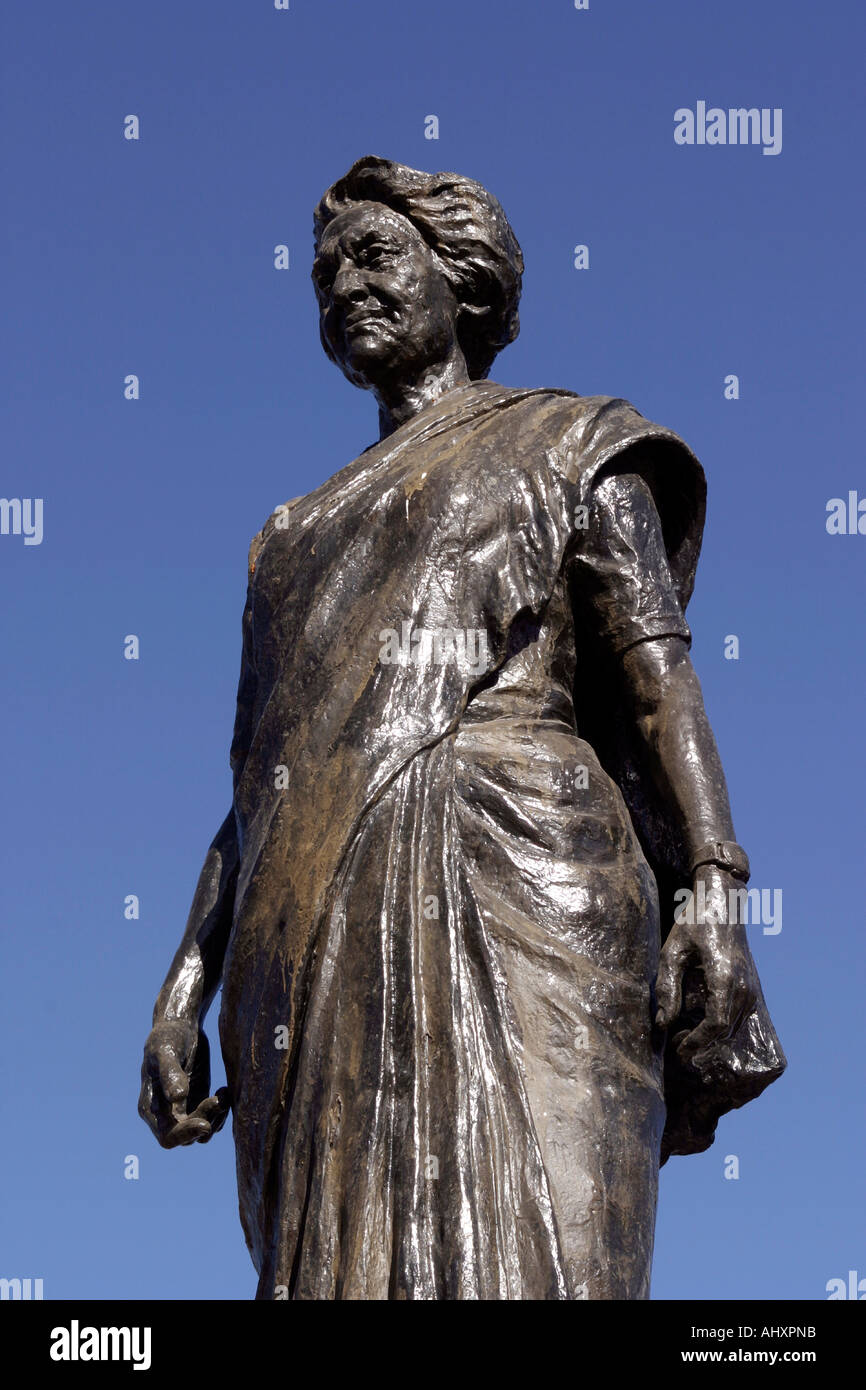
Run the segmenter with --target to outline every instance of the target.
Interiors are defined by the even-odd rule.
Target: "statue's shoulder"
[[[645,417],[626,398],[601,395],[581,395],[564,387],[517,389],[511,394],[510,403],[519,407],[523,417],[522,433],[528,443],[540,443],[550,463],[574,482],[582,475],[595,472],[600,465],[613,454],[641,440],[670,432],[661,430]]]
[[[537,415],[548,420],[551,427],[574,431],[577,436],[601,429],[608,433],[639,430],[642,425],[652,429],[651,423],[625,398],[602,395],[582,395],[570,389],[559,387],[534,387],[530,388],[498,388],[509,404],[520,405],[528,416]]]
[[[696,470],[702,479],[702,472],[691,450],[674,431],[651,420],[625,398],[602,395],[585,396],[560,388],[522,393],[528,397],[534,396],[545,417],[545,433],[548,438],[548,453],[555,466],[558,462],[573,482],[580,476],[587,480],[619,459],[634,469],[638,455],[646,461],[652,457],[661,465]]]
[[[248,575],[250,580],[252,580],[255,570],[256,563],[264,542],[264,526],[251,540],[248,553]]]
[[[268,517],[260,531],[256,533],[249,546],[248,559],[248,578],[252,579],[259,556],[271,535],[277,530],[285,529],[291,511],[303,498],[299,496],[284,503],[279,504]]]
[[[624,428],[632,430],[642,423],[649,426],[650,422],[626,398],[603,395],[584,395],[562,388],[550,388],[544,394],[556,401],[566,421],[571,420],[571,428],[584,430],[603,428],[613,431]]]

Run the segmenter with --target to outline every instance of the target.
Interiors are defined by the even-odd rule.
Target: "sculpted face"
[[[423,374],[424,369],[441,363],[457,350],[456,324],[459,305],[437,257],[410,221],[381,203],[361,202],[339,215],[324,230],[311,273],[319,302],[321,333],[348,380],[363,388],[378,388]]]

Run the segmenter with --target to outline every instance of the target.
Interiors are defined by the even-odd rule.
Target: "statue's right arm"
[[[238,857],[234,812],[232,808],[210,845],[198,880],[185,931],[154,1007],[152,1028],[145,1045],[139,1111],[164,1148],[206,1140],[224,1124],[228,1111],[228,1098],[224,1089],[211,1098],[208,1042],[202,1028],[203,1019],[220,983],[226,948],[231,929]]]
[[[200,1027],[220,984],[224,957],[231,928],[238,863],[238,853],[234,811],[232,807],[211,843],[200,873],[183,937],[154,1007],[153,1022],[184,1021]]]
[[[230,1106],[225,1087],[210,1097],[209,1046],[201,1025],[219,986],[232,924],[239,860],[235,812],[233,804],[209,847],[196,888],[185,931],[155,1005],[152,1028],[145,1045],[138,1111],[165,1148],[206,1141],[223,1126]],[[243,649],[231,759],[236,786],[249,746],[256,682],[251,635],[251,600],[249,587],[243,618]],[[258,535],[250,549],[250,578],[262,537]]]

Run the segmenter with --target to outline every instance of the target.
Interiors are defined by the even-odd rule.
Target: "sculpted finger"
[[[656,984],[656,1025],[665,1029],[678,1014],[681,1000],[682,976],[685,960],[685,950],[670,941],[662,950]]]
[[[142,1119],[146,1122],[153,1132],[157,1134],[157,1124],[153,1099],[153,1087],[150,1076],[144,1075],[138,1102],[138,1112]]]
[[[730,1013],[730,1036],[736,1034],[757,1005],[757,993],[749,983],[742,983],[734,991]]]
[[[153,1084],[149,1078],[142,1088],[139,1100],[138,1111],[162,1147],[173,1147],[171,1135],[176,1123],[158,1082]]]
[[[194,1124],[185,1119],[183,1121],[173,1124],[160,1140],[162,1147],[169,1149],[188,1146],[200,1140],[204,1143],[210,1137],[208,1125],[203,1121],[199,1121]]]
[[[159,1081],[167,1099],[173,1107],[185,1099],[189,1091],[189,1077],[181,1064],[175,1047],[167,1042],[158,1050]]]
[[[728,1036],[733,1036],[746,1016],[751,1012],[757,1001],[757,996],[750,973],[735,963],[726,970],[717,970],[712,977],[708,971],[709,996],[707,1016],[714,1021],[725,1025]]]
[[[192,1118],[203,1118],[208,1122],[211,1134],[219,1132],[223,1127],[230,1111],[230,1106],[227,1087],[223,1087],[218,1089],[215,1095],[202,1101],[193,1113]]]
[[[729,1028],[727,1022],[709,1014],[679,1043],[678,1051],[681,1058],[686,1061],[693,1061],[699,1063],[705,1060],[713,1044],[729,1035]]]
[[[213,1131],[210,1122],[196,1111],[191,1115],[179,1114],[174,1117],[171,1127],[162,1141],[164,1147],[169,1148],[181,1146],[187,1146],[196,1142],[206,1142],[211,1136]]]
[[[739,1016],[739,1021],[754,1010],[758,1004],[759,990],[755,978],[754,971],[744,967],[737,975],[734,988],[734,1013]]]

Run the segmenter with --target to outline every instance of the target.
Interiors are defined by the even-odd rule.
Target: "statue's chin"
[[[399,381],[406,371],[406,365],[392,349],[386,351],[383,344],[379,351],[362,352],[352,352],[351,357],[342,359],[341,366],[344,374],[351,383],[363,389],[374,390],[379,386],[388,382]]]

